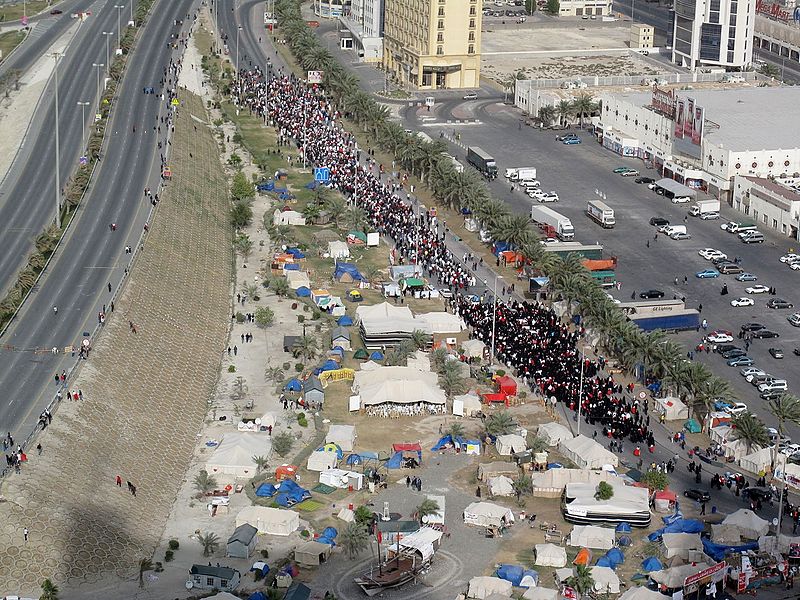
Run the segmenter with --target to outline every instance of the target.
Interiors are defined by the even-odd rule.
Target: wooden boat
[[[382,590],[399,587],[415,579],[425,565],[415,555],[400,555],[374,566],[370,570],[354,580],[369,597],[381,592]]]

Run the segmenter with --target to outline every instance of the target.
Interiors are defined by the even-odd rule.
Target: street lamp
[[[121,48],[121,11],[124,7],[124,5],[114,5],[114,7],[118,12],[117,26],[118,24],[117,31],[117,48]]]
[[[241,25],[237,27],[236,46],[236,58],[235,56],[236,64],[236,77],[239,78],[239,34],[243,29]]]
[[[102,63],[93,63],[92,66],[96,69],[97,93],[97,99],[98,107],[101,101],[100,82],[100,69],[106,65]]]
[[[493,364],[495,352],[496,323],[497,295],[497,281],[500,275],[495,275],[494,281],[493,292],[492,326],[492,331],[490,351],[490,365]],[[488,290],[488,280],[483,282]]]
[[[106,63],[108,72],[110,73],[110,68],[111,64],[110,59],[110,49],[109,42],[110,38],[113,34],[113,32],[105,32],[105,31],[101,33],[106,37]]]
[[[61,217],[60,213],[61,207],[60,196],[61,198],[60,183],[60,162],[59,139],[59,112],[58,107],[59,103],[58,88],[58,62],[62,55],[60,52],[53,52],[51,55],[55,61],[54,75],[55,91],[54,99],[55,115],[55,188],[56,214],[55,223],[57,228],[61,229]]]
[[[580,350],[581,367],[580,371],[579,394],[578,400],[577,421],[577,425],[576,436],[580,436],[581,420],[581,412],[583,395],[584,375],[585,361],[585,357],[583,349]]]
[[[83,102],[78,101],[77,105],[81,107],[82,121],[81,119],[82,127],[82,135],[81,139],[85,142],[85,108],[91,104],[87,101]]]

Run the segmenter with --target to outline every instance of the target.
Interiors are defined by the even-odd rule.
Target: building
[[[561,0],[559,6],[559,16],[606,16],[612,14],[612,2],[607,0]]]
[[[352,0],[350,12],[338,18],[348,33],[340,33],[340,44],[343,49],[352,48],[362,62],[381,62],[383,54],[384,4],[384,0]]]
[[[317,405],[322,407],[325,395],[323,386],[318,377],[314,375],[312,375],[303,381],[303,399],[305,407]]]
[[[238,570],[229,567],[221,566],[213,566],[209,563],[208,565],[197,564],[193,564],[189,572],[193,588],[200,589],[216,589],[224,591],[233,591],[240,584],[240,574]]]
[[[732,204],[732,184],[735,176],[774,178],[800,177],[800,121],[788,116],[796,113],[800,100],[800,90],[790,87],[739,87],[732,89],[667,90],[656,87],[651,93],[610,94],[602,97],[602,110],[599,119],[593,119],[598,140],[607,148],[623,156],[637,157],[654,166],[663,175]]]
[[[257,534],[258,530],[250,524],[245,523],[236,528],[226,544],[226,556],[228,557],[248,559],[255,548],[257,540]]]
[[[482,9],[482,0],[388,0],[385,5],[383,64],[389,74],[403,85],[424,90],[462,88],[474,88],[479,86]]]
[[[733,188],[733,207],[748,216],[760,226],[774,230],[793,239],[798,239],[798,223],[800,216],[800,178],[793,178],[773,180],[764,178],[736,175],[734,179]]]
[[[699,68],[711,66],[722,67],[727,69],[748,67],[752,62],[753,40],[756,3],[750,0],[675,0],[674,8],[672,61],[693,71]]]
[[[350,0],[312,0],[312,5],[314,13],[317,16],[325,18],[338,18],[350,11]]]
[[[758,50],[763,49],[778,55],[788,64],[797,68],[800,64],[800,27],[796,26],[800,19],[800,7],[791,13],[791,20],[788,9],[779,5],[759,1],[756,5],[755,29],[754,38],[754,62],[758,57]],[[769,17],[764,14],[769,11]],[[778,5],[779,9],[773,10]]]
[[[642,24],[631,24],[630,41],[630,49],[646,49],[653,48],[654,28],[652,25]]]

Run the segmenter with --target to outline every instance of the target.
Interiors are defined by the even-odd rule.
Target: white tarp
[[[559,591],[554,589],[540,587],[531,587],[527,588],[521,597],[525,600],[557,600],[561,597]]]
[[[462,347],[466,356],[470,358],[482,358],[484,354],[486,346],[484,342],[480,340],[474,339],[470,339],[463,342]]]
[[[458,316],[447,312],[431,312],[417,315],[415,319],[420,325],[418,329],[431,333],[438,334],[458,334],[466,328],[463,320]]]
[[[472,416],[481,411],[482,407],[480,399],[476,394],[463,394],[453,398],[453,414],[460,416]]]
[[[295,290],[301,287],[306,287],[310,289],[311,285],[309,277],[307,273],[303,271],[286,270],[284,273],[291,289]]]
[[[703,547],[700,535],[687,533],[663,533],[662,540],[665,550],[665,557],[668,559],[678,557],[688,561],[690,551],[702,551]]]
[[[608,550],[614,546],[615,537],[615,533],[614,529],[600,527],[589,525],[576,525],[571,532],[568,543],[571,546]]]
[[[376,305],[360,305],[356,310],[356,314],[364,330],[368,335],[375,334],[401,332],[409,334],[420,328],[414,318],[413,314],[408,306],[398,306],[386,302]]]
[[[563,441],[568,440],[574,437],[571,431],[565,426],[556,422],[550,422],[539,425],[537,432],[537,436],[545,440],[549,446],[556,446]]]
[[[689,415],[688,407],[677,397],[668,396],[663,398],[656,398],[657,409],[660,414],[664,414],[666,420],[675,420],[688,419]]]
[[[215,475],[219,480],[221,475],[226,475],[236,478],[252,478],[256,473],[256,464],[253,460],[253,456],[263,456],[267,458],[271,455],[272,442],[270,438],[253,432],[229,432],[224,434],[219,445],[210,456],[206,464],[206,469],[210,475]]]
[[[273,215],[273,225],[306,225],[306,220],[300,212],[290,210],[288,211],[283,211],[276,209]]]
[[[325,471],[336,467],[337,463],[337,455],[335,452],[317,451],[313,451],[309,456],[307,464],[307,470],[319,472]]]
[[[594,440],[583,435],[563,441],[558,446],[560,453],[581,468],[599,469],[606,465],[618,466],[618,457]]]
[[[677,566],[650,573],[650,578],[657,583],[664,585],[669,588],[681,587],[687,577],[697,574],[710,566],[708,563],[697,563]]]
[[[726,525],[733,525],[739,528],[743,537],[754,540],[766,535],[769,531],[769,522],[759,517],[749,509],[739,509],[724,519],[722,523]]]
[[[614,570],[609,567],[595,566],[590,567],[591,573],[595,583],[594,588],[595,591],[601,594],[606,593],[618,594],[620,591],[620,581]]]
[[[712,533],[711,538],[714,543],[738,545],[741,543],[741,531],[736,525],[712,524],[711,527]]]
[[[764,473],[770,469],[772,463],[773,451],[771,448],[764,448],[753,453],[747,455],[741,458],[739,463],[741,468],[755,474]]]
[[[298,513],[288,510],[283,509],[259,506],[249,506],[242,509],[236,516],[236,526],[238,527],[247,523],[257,528],[259,533],[264,534],[287,536],[298,529],[300,524]]]
[[[511,582],[497,577],[479,576],[472,578],[469,582],[467,597],[479,600],[483,600],[492,594],[496,593],[510,598],[513,586]]]
[[[491,478],[488,480],[488,486],[491,496],[512,496],[514,492],[513,480],[503,475]]]
[[[404,548],[416,550],[422,557],[423,561],[431,560],[442,536],[443,532],[430,527],[423,527],[416,532],[406,535],[399,540],[399,545]]]
[[[423,372],[411,367],[393,366],[384,366],[379,369],[368,371],[359,371],[355,373],[352,391],[361,396],[362,404],[366,406],[388,403],[401,404],[411,404],[419,402],[441,405],[446,404],[446,397],[444,393],[438,386],[438,374],[431,372]]]
[[[566,549],[560,546],[550,543],[535,544],[535,565],[540,566],[563,567],[567,564],[567,558]]]
[[[326,443],[335,443],[345,452],[351,452],[353,449],[356,437],[356,428],[352,425],[330,425],[329,430],[326,436]]]
[[[328,253],[330,257],[335,259],[346,258],[350,256],[349,248],[346,242],[340,241],[330,241],[328,244]]]
[[[498,453],[502,456],[507,456],[519,452],[523,452],[527,449],[526,440],[521,436],[514,434],[503,435],[497,436],[495,444]]]
[[[514,523],[514,516],[511,510],[490,502],[473,502],[465,508],[463,513],[464,523],[468,525],[485,526],[498,526]]]

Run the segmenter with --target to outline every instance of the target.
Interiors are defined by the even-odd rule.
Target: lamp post
[[[55,61],[54,75],[55,91],[54,99],[55,115],[55,189],[56,211],[55,223],[57,228],[61,229],[61,217],[60,213],[61,205],[60,199],[61,195],[60,184],[60,160],[59,137],[59,116],[58,73],[58,62],[62,55],[60,52],[53,52],[51,55]]]
[[[242,30],[242,26],[241,25],[237,27],[236,44],[236,54],[235,58],[236,72],[237,79],[239,75],[239,35]]]
[[[121,49],[121,11],[124,7],[124,5],[114,5],[114,8],[118,10],[117,27],[117,48]]]
[[[93,63],[92,65],[96,70],[97,101],[99,106],[101,101],[100,80],[100,69],[106,65],[102,63]]]
[[[133,8],[134,0],[130,0],[130,22],[135,24],[133,16]]]
[[[82,121],[81,119],[82,127],[82,135],[81,139],[85,142],[85,108],[91,104],[87,101],[81,102],[80,101],[76,104],[81,107]]]
[[[110,68],[111,64],[110,59],[110,38],[113,34],[113,32],[105,32],[105,31],[101,33],[106,37],[106,62],[107,70],[110,74]]]
[[[581,412],[583,395],[584,375],[585,361],[585,357],[583,349],[581,349],[580,352],[581,367],[580,371],[579,392],[578,402],[577,419],[577,425],[576,436],[580,436],[581,420]]]
[[[490,351],[490,365],[494,362],[495,349],[496,325],[497,292],[497,279],[500,277],[496,274],[494,279],[493,294],[492,326],[492,331]],[[488,291],[488,281],[484,281],[484,282]]]

